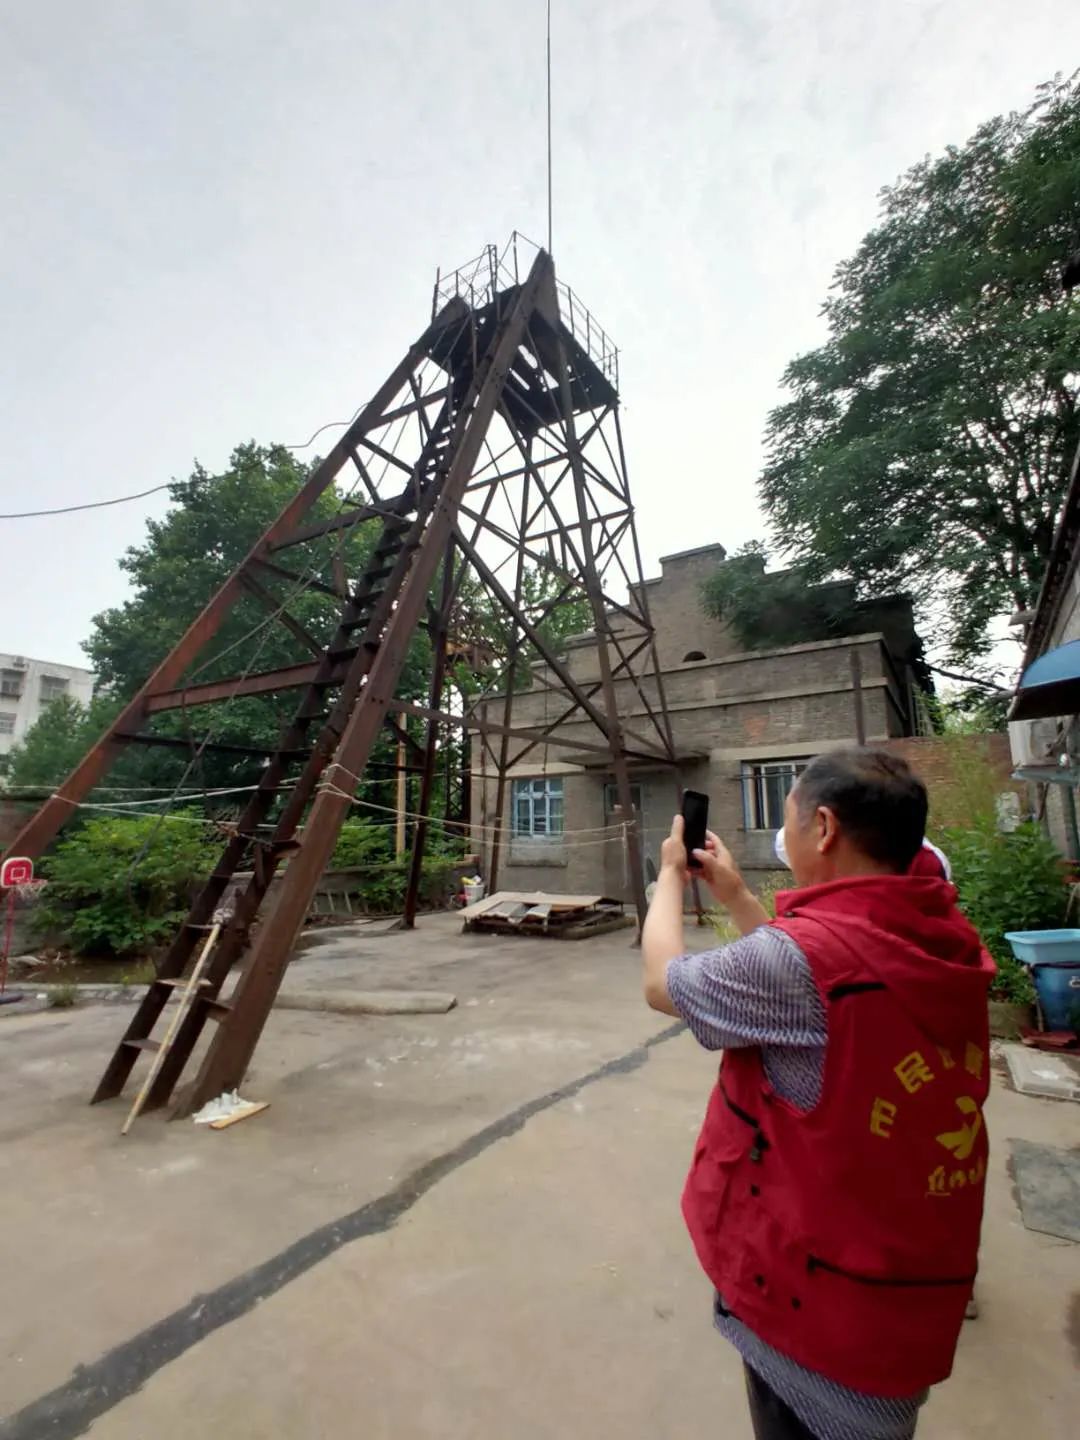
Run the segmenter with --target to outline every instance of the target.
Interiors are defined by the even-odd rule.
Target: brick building
[[[925,732],[925,675],[909,597],[897,595],[859,604],[852,584],[828,587],[851,620],[850,633],[770,649],[744,650],[729,625],[704,613],[701,587],[726,557],[722,545],[710,545],[663,558],[660,577],[644,581],[680,769],[677,777],[669,767],[632,768],[633,799],[643,835],[647,879],[676,806],[677,783],[710,794],[710,821],[749,873],[776,869],[772,836],[782,821],[783,801],[801,767],[816,753],[864,738],[873,742]],[[631,897],[622,822],[611,771],[593,756],[539,746],[509,772],[502,823],[505,839],[498,874],[499,889],[605,894],[624,899]],[[473,777],[474,844],[488,876],[498,780],[475,746]],[[514,726],[544,726],[557,714],[558,696],[536,686],[514,697]],[[575,678],[586,681],[599,677],[595,638],[590,633],[567,641],[564,659]],[[576,716],[558,729],[561,740],[596,740],[591,723]],[[630,684],[616,682],[616,690],[627,699],[626,723],[635,724]]]

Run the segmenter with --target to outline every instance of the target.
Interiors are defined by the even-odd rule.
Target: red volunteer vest
[[[987,990],[994,970],[974,931],[953,905],[955,891],[940,880],[862,877],[777,896],[778,926],[800,945],[827,1008],[828,1036],[821,1098],[810,1112],[799,1111],[772,1091],[757,1047],[726,1051],[685,1186],[683,1212],[700,1261],[729,1311],[773,1347],[815,1372],[866,1394],[908,1396],[948,1376],[975,1275],[988,1149],[982,1110],[989,1083]],[[948,962],[911,944],[910,925],[931,892],[936,906],[934,943],[948,952]],[[900,902],[909,931],[901,940],[888,932],[888,909]],[[932,1036],[924,1025],[929,994]]]

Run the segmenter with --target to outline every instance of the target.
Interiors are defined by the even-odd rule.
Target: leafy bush
[[[373,869],[359,883],[357,895],[364,909],[372,914],[400,914],[403,908],[409,870],[410,856],[406,856]],[[451,894],[456,861],[431,856],[423,861],[418,896],[420,908],[436,908],[446,904]]]
[[[179,813],[165,822],[154,816],[95,818],[65,837],[41,864],[41,875],[49,881],[35,909],[34,924],[39,931],[56,937],[77,953],[98,956],[142,956],[170,939],[187,912],[193,892],[211,871],[220,851],[220,837],[196,815]],[[344,822],[330,868],[358,870],[357,895],[365,910],[380,914],[400,913],[403,905],[410,857],[390,859],[391,833],[388,827],[370,819],[358,818]],[[454,858],[434,855],[424,861],[419,898],[422,906],[441,906],[450,894]]]
[[[960,904],[1000,968],[992,991],[996,998],[1025,1002],[1034,998],[1027,970],[1016,961],[1004,936],[1006,931],[1055,928],[1063,924],[1067,900],[1064,863],[1043,829],[1033,822],[1025,822],[1009,833],[1001,831],[986,819],[969,828],[946,828],[942,833],[942,842],[951,863]]]
[[[76,952],[93,955],[123,955],[143,953],[169,938],[186,913],[193,887],[210,872],[220,847],[209,828],[192,816],[160,822],[158,817],[109,817],[94,818],[62,840],[42,863],[41,874],[49,881],[35,909],[34,924],[40,931],[61,936]]]
[[[343,824],[328,869],[351,869],[388,861],[391,853],[391,832],[390,827],[367,818],[358,817],[346,820]]]
[[[391,858],[392,829],[390,825],[364,817],[350,818],[343,825],[328,869],[358,869],[354,897],[368,913],[395,914],[403,909],[411,856],[409,852],[398,858]],[[453,872],[462,851],[462,841],[432,826],[428,833],[418,898],[423,908],[445,905],[451,893]]]

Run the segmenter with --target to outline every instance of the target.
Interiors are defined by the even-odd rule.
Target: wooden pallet
[[[598,931],[598,927],[613,928],[625,919],[622,903],[599,895],[555,895],[542,892],[520,892],[500,891],[473,904],[462,910],[463,927],[466,931],[571,938],[583,938]]]

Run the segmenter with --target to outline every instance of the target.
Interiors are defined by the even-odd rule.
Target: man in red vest
[[[927,809],[926,790],[903,760],[885,751],[856,747],[820,756],[804,771],[785,806],[784,846],[798,889],[776,896],[777,920],[770,921],[715,835],[696,856],[711,892],[728,910],[743,938],[712,952],[684,954],[682,910],[687,860],[678,816],[661,852],[661,870],[642,938],[646,999],[654,1008],[683,1017],[702,1046],[725,1053],[684,1190],[683,1211],[698,1257],[716,1292],[715,1323],[744,1359],[755,1435],[773,1440],[908,1440],[929,1386],[949,1375],[976,1269],[987,1155],[982,1109],[989,1083],[987,993],[994,969],[944,878],[908,873],[922,845]]]

